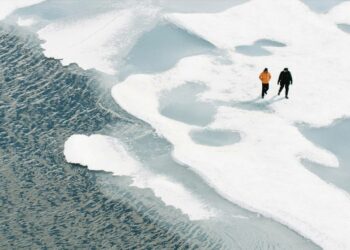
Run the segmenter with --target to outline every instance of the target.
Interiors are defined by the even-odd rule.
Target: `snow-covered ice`
[[[304,168],[299,160],[306,159],[333,167],[338,167],[338,161],[333,154],[314,145],[303,136],[296,127],[295,123],[305,123],[315,126],[323,126],[331,124],[334,120],[350,114],[350,101],[347,90],[350,78],[347,72],[350,67],[348,48],[350,38],[325,17],[315,13],[299,1],[253,0],[221,13],[209,14],[168,14],[167,20],[207,40],[226,52],[222,57],[208,56],[198,56],[184,59],[173,69],[157,75],[134,75],[114,87],[113,96],[120,105],[129,112],[151,124],[157,131],[175,146],[173,155],[178,161],[190,166],[222,195],[233,202],[282,222],[326,249],[350,249],[350,200],[347,194],[333,186],[326,183]],[[207,90],[197,96],[198,102],[217,103],[218,109],[214,121],[206,127],[212,129],[227,129],[241,133],[242,140],[235,144],[222,147],[211,147],[195,143],[190,136],[190,131],[199,127],[190,123],[162,115],[160,101],[164,92],[177,88],[190,82],[197,82],[207,86]],[[278,89],[274,86],[279,71],[286,66],[290,68],[295,78],[290,100],[275,96],[263,101],[258,100],[260,88],[257,78],[258,73],[266,66],[271,68],[274,80],[270,94],[275,95]],[[236,53],[236,47],[253,44],[262,39],[267,39],[287,45],[263,47],[272,53],[268,55],[255,57]],[[240,109],[238,103],[246,102],[251,109]]]
[[[219,108],[215,121],[207,127],[214,129],[228,129],[241,132],[242,140],[234,145],[219,147],[213,147],[196,144],[190,136],[190,131],[198,127],[165,117],[160,114],[158,99],[161,92],[196,79],[207,84],[209,88],[216,88],[218,82],[223,76],[230,77],[224,72],[212,65],[209,58],[200,56],[182,60],[176,68],[166,73],[154,76],[144,75],[137,75],[129,77],[125,82],[114,87],[113,94],[117,102],[129,112],[153,125],[159,133],[169,140],[175,146],[173,156],[179,161],[190,166],[221,194],[228,199],[249,209],[260,212],[289,226],[324,247],[329,249],[333,247],[344,248],[348,247],[348,231],[342,229],[350,227],[350,201],[348,196],[324,182],[304,168],[299,160],[304,158],[333,167],[339,166],[335,156],[328,152],[318,148],[304,138],[295,126],[288,121],[273,113],[242,110],[237,108],[225,106]]]

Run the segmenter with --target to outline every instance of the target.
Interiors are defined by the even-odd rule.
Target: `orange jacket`
[[[262,82],[262,84],[268,84],[271,78],[271,74],[268,72],[262,72],[259,77],[259,78]]]

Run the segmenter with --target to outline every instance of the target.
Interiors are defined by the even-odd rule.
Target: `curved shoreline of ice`
[[[65,143],[64,152],[67,162],[87,166],[90,170],[111,172],[115,175],[122,176],[127,176],[132,178],[132,186],[140,188],[150,188],[154,193],[158,197],[166,204],[179,209],[184,213],[188,215],[191,220],[203,220],[215,216],[214,210],[206,206],[181,184],[175,182],[164,176],[155,174],[143,168],[140,162],[131,157],[120,142],[115,138],[96,134],[91,136],[81,135],[72,135]]]

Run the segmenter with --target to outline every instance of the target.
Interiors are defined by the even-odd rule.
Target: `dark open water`
[[[0,249],[23,249],[71,249],[75,248],[84,249],[170,249],[219,249],[226,248],[222,242],[213,239],[200,227],[176,210],[166,206],[148,192],[146,197],[124,184],[125,179],[120,178],[120,185],[113,185],[113,198],[106,195],[98,181],[97,175],[104,175],[106,180],[118,178],[105,173],[92,172],[82,167],[66,163],[63,153],[64,142],[70,135],[78,133],[87,134],[97,133],[109,126],[127,127],[139,123],[136,119],[132,119],[115,105],[114,112],[110,112],[100,104],[109,92],[109,88],[100,88],[100,77],[92,71],[84,71],[75,65],[65,67],[57,60],[44,57],[36,37],[17,28],[1,25],[0,30],[0,207]]]

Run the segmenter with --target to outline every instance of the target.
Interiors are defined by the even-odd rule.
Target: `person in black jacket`
[[[289,85],[293,83],[292,75],[288,69],[289,68],[284,68],[284,69],[280,74],[278,79],[278,83],[276,84],[280,85],[279,92],[278,90],[278,94],[279,96],[284,87],[285,89],[285,98],[287,98],[288,100]]]

